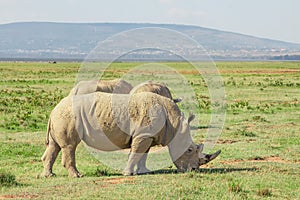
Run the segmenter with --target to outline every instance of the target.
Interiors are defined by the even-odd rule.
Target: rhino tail
[[[51,118],[49,118],[47,127],[46,138],[45,144],[48,146],[49,144],[49,139],[51,128]]]

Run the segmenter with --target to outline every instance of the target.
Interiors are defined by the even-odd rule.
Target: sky
[[[260,37],[285,41],[289,42],[300,43],[300,0],[0,0],[0,24],[19,22],[36,21],[59,22],[121,22],[144,23],[160,23],[195,25],[203,27],[245,34]]]

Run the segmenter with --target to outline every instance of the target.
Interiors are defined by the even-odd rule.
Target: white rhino
[[[174,99],[173,98],[169,89],[166,85],[159,83],[153,83],[152,81],[148,81],[143,83],[142,83],[134,87],[130,92],[130,94],[132,94],[142,92],[152,92],[168,98],[173,99],[173,101],[176,103],[183,101],[180,99]]]
[[[163,84],[158,83],[154,83],[150,81],[145,82],[138,85],[133,88],[131,84],[123,80],[119,79],[114,79],[116,80],[98,80],[82,81],[77,84],[76,85],[71,91],[68,95],[74,95],[87,94],[92,93],[97,91],[109,93],[122,94],[126,94],[130,93],[131,94],[143,92],[152,92],[166,97],[172,99],[176,103],[180,102],[182,100],[180,99],[173,99],[171,93],[167,86]],[[140,172],[142,171],[144,172],[151,171],[146,168],[145,164],[146,160],[146,155],[139,161],[138,166],[138,168]]]
[[[123,80],[119,79],[115,79],[113,80],[97,80],[81,81],[75,85],[73,89],[70,91],[69,95],[76,95],[87,94],[99,91],[100,92],[112,93],[125,94],[129,94],[132,88],[133,88],[131,84]]]
[[[131,152],[129,156],[126,168],[124,170],[124,175],[133,175],[135,166],[140,160],[145,159],[150,147],[156,145],[168,146],[170,155],[175,165],[179,171],[185,171],[199,168],[200,165],[213,159],[219,155],[220,151],[211,155],[202,153],[203,144],[197,145],[193,142],[190,133],[189,122],[195,117],[192,115],[186,120],[174,101],[156,94],[147,92],[138,93],[130,95],[97,92],[89,94],[66,97],[55,107],[51,113],[48,124],[47,137],[47,148],[42,158],[44,169],[42,176],[48,177],[54,175],[52,168],[58,153],[62,149],[62,164],[68,170],[69,176],[78,177],[82,177],[76,167],[75,158],[75,151],[77,146],[81,140],[89,146],[104,151],[112,151],[122,149],[131,148]],[[141,173],[148,169],[140,169],[138,165],[137,174]]]

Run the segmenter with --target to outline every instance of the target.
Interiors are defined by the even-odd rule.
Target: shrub
[[[238,182],[232,181],[228,183],[228,191],[231,192],[237,193],[242,192],[242,187],[240,182]]]
[[[260,189],[257,191],[257,195],[262,196],[268,197],[272,196],[272,193],[270,189],[266,188],[267,189]]]
[[[2,172],[0,172],[0,185],[4,187],[4,186],[8,187],[18,185],[15,179],[15,176],[11,174]]]

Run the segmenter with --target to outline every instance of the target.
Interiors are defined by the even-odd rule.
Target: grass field
[[[43,168],[40,159],[45,149],[44,145],[47,121],[51,111],[62,98],[67,95],[74,83],[81,63],[44,63],[0,62],[0,175],[0,199],[26,198],[51,199],[193,199],[299,199],[300,193],[300,62],[217,62],[216,64],[222,76],[226,92],[226,119],[223,131],[215,148],[223,150],[221,155],[216,159],[207,165],[203,166],[197,171],[185,173],[177,173],[174,166],[161,170],[149,175],[125,177],[121,173],[102,164],[90,154],[81,143],[77,151],[77,162],[78,168],[85,176],[79,179],[69,178],[67,172],[60,163],[60,156],[56,162],[53,169],[58,176],[46,179],[39,176]],[[177,70],[186,77],[196,93],[203,116],[209,116],[210,110],[210,102],[206,86],[185,63],[163,63]],[[108,79],[120,77],[129,70],[142,63],[114,63],[104,77]],[[195,134],[194,140],[202,143],[208,126],[208,118],[204,117]]]

